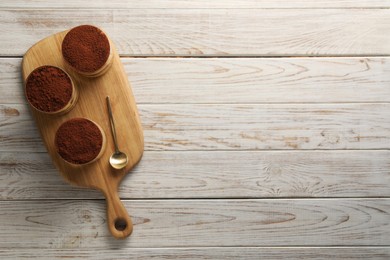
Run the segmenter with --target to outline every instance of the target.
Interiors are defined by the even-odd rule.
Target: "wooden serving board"
[[[118,186],[123,178],[139,161],[142,157],[144,146],[142,129],[135,101],[126,75],[115,47],[111,41],[113,55],[111,67],[105,74],[96,78],[89,78],[80,75],[67,68],[61,54],[61,44],[67,32],[63,31],[40,41],[30,48],[24,56],[22,66],[22,73],[24,81],[35,68],[45,65],[53,65],[63,69],[70,75],[79,93],[78,101],[71,111],[63,115],[45,115],[31,108],[33,115],[47,149],[54,163],[66,181],[74,185],[101,190],[106,198],[107,202],[107,221],[109,229],[113,236],[117,238],[124,238],[130,235],[132,231],[132,222],[118,195]],[[97,161],[85,166],[73,166],[67,163],[57,154],[54,142],[55,133],[60,125],[67,120],[76,117],[85,117],[97,123],[103,129],[107,141],[105,149],[102,155]],[[109,164],[109,158],[114,151],[114,147],[106,103],[106,96],[110,96],[113,114],[115,121],[119,148],[128,155],[129,161],[128,165],[122,170],[114,170]],[[116,229],[115,224],[123,226]]]

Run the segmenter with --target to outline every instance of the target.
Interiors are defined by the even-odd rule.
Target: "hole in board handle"
[[[115,221],[115,229],[119,231],[122,231],[126,229],[127,227],[127,223],[125,219],[121,218],[117,218]]]

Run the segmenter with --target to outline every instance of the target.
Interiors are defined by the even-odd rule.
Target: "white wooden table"
[[[259,1],[251,0],[144,1],[140,0],[49,1],[9,0],[0,3],[0,259],[130,259],[327,259],[331,258],[390,259],[390,0]],[[122,58],[138,104],[145,135],[145,152],[142,161],[124,181],[119,193],[135,223],[133,236],[120,242],[112,238],[106,226],[105,202],[99,192],[71,187],[63,181],[50,161],[24,99],[20,68],[22,56],[33,43],[47,36],[80,24],[94,24],[103,28],[114,41]]]

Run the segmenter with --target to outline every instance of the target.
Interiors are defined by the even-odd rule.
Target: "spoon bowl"
[[[118,153],[114,152],[111,156],[109,160],[110,165],[115,169],[120,169],[124,168],[127,164],[128,162],[128,158],[126,154],[122,152],[119,151]]]

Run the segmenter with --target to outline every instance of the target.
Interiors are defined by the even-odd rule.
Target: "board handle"
[[[131,219],[128,214],[128,213],[120,199],[117,192],[105,193],[107,204],[107,221],[108,227],[111,233],[115,238],[119,239],[123,239],[127,237],[132,233],[133,229],[133,224]]]

